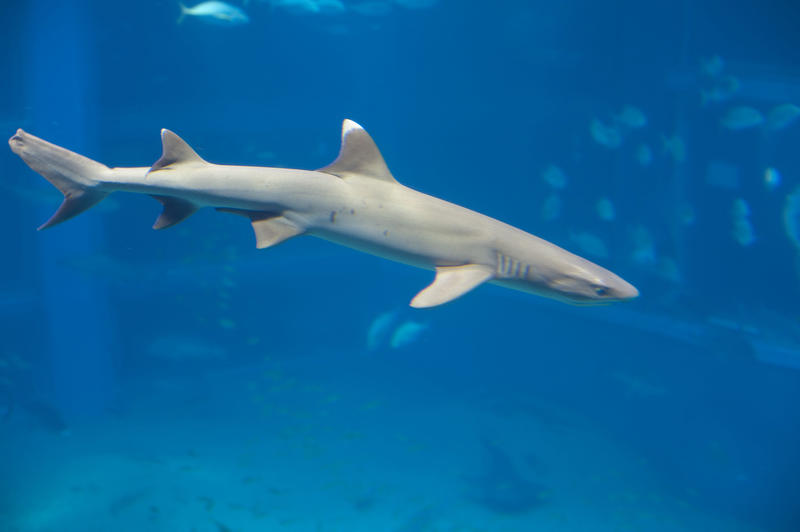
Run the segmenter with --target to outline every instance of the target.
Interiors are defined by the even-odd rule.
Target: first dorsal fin
[[[162,147],[162,155],[152,166],[148,172],[152,172],[166,168],[173,165],[183,165],[187,164],[196,165],[204,165],[209,164],[203,159],[182,139],[178,135],[167,129],[161,129]]]
[[[398,183],[392,175],[375,143],[366,131],[359,125],[353,121],[347,119],[343,122],[341,146],[339,154],[335,161],[329,165],[317,171],[328,173],[343,178],[354,176],[369,177],[394,183]]]

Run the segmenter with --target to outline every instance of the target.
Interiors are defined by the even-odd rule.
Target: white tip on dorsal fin
[[[166,129],[161,129],[162,147],[162,156],[154,163],[149,172],[152,172],[166,168],[173,165],[182,165],[186,164],[201,165],[209,164],[203,159],[183,140],[177,135],[171,131]]]
[[[344,178],[355,176],[368,177],[382,180],[397,183],[388,168],[380,152],[369,134],[359,125],[351,120],[347,119],[343,122],[341,146],[339,154],[335,161],[327,166],[317,170]]]
[[[436,276],[433,282],[414,297],[409,305],[415,308],[424,308],[436,306],[450,301],[457,298],[493,277],[495,271],[487,266],[476,264],[468,264],[459,266],[445,266],[436,268]]]

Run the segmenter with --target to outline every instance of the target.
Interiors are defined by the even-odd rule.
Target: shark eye
[[[603,286],[594,286],[594,291],[597,296],[604,296],[608,295],[608,288]]]

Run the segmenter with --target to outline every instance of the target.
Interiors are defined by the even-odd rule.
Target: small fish
[[[639,264],[654,264],[656,261],[656,253],[654,240],[652,234],[647,228],[642,225],[636,225],[631,232],[631,238],[633,242],[633,247],[632,260]]]
[[[733,201],[731,212],[735,219],[744,219],[749,217],[751,213],[750,208],[748,204],[743,198],[738,198]]]
[[[416,341],[424,331],[428,329],[429,324],[410,320],[408,320],[397,327],[391,337],[390,346],[395,349],[404,347]]]
[[[637,149],[636,154],[636,159],[640,165],[644,166],[648,166],[652,163],[653,155],[652,150],[649,145],[645,144],[640,144]]]
[[[562,169],[554,164],[550,164],[542,171],[541,176],[544,181],[554,189],[564,189],[567,183],[567,178]]]
[[[586,232],[570,233],[570,240],[575,243],[582,252],[599,258],[607,258],[609,255],[608,248],[601,238],[591,233]]]
[[[604,221],[610,221],[614,220],[615,216],[615,209],[611,200],[605,197],[601,197],[603,198],[598,199],[595,205],[596,212],[599,218]]]
[[[647,117],[641,109],[631,105],[625,105],[619,113],[613,117],[615,121],[629,128],[634,129],[642,128],[647,125]]]
[[[546,199],[541,209],[541,216],[544,221],[552,221],[558,218],[561,212],[562,206],[562,201],[559,195],[555,193],[551,193]]]
[[[665,280],[678,285],[682,280],[682,276],[680,272],[680,269],[676,261],[670,257],[663,257],[658,262],[656,266],[655,273],[660,277]]]
[[[767,117],[767,127],[772,130],[778,130],[783,129],[795,122],[800,116],[800,107],[793,104],[783,104],[777,106],[770,110]]]
[[[674,135],[669,137],[662,135],[662,146],[663,152],[670,155],[676,163],[683,163],[686,158],[686,147],[682,137],[678,135]]]
[[[734,239],[743,247],[747,247],[755,243],[756,239],[753,227],[749,219],[745,218],[746,219],[735,220],[733,225],[732,234]]]
[[[619,130],[613,126],[609,126],[601,122],[598,118],[594,118],[590,124],[590,132],[592,137],[597,143],[610,149],[615,149],[622,145],[622,136]]]
[[[392,5],[389,1],[383,0],[370,0],[351,4],[349,4],[350,10],[360,15],[369,17],[386,16],[392,12]]]
[[[729,110],[721,119],[721,124],[725,127],[731,130],[736,131],[747,129],[760,125],[764,122],[764,117],[762,113],[753,107],[745,106],[738,106]]]
[[[719,77],[722,73],[724,68],[724,61],[722,57],[716,54],[708,58],[701,59],[701,66],[700,66],[702,73],[710,77],[715,78]]]
[[[743,198],[738,198],[734,200],[731,211],[733,222],[732,236],[741,245],[745,247],[752,245],[756,241],[754,230],[750,220],[751,211],[747,202]]]
[[[179,5],[181,12],[180,16],[177,22],[180,24],[186,16],[193,16],[205,22],[228,26],[232,26],[245,24],[249,22],[249,18],[245,12],[239,8],[221,1],[214,0],[203,2],[192,7],[188,7],[181,3]]]
[[[319,13],[325,15],[336,15],[344,13],[346,11],[346,7],[344,3],[340,0],[316,0],[316,3],[319,9]]]
[[[729,100],[739,91],[741,84],[738,78],[731,76],[725,76],[718,81],[714,86],[709,89],[703,89],[700,91],[701,101],[701,105],[705,107],[710,103],[721,103]]]
[[[772,167],[766,167],[764,174],[764,183],[768,190],[772,190],[776,189],[780,185],[781,181],[781,176],[779,172],[776,168]]]
[[[173,333],[155,338],[144,351],[145,355],[164,361],[178,363],[224,360],[228,355],[227,350],[223,347],[206,341],[196,335],[184,335]]]
[[[370,324],[367,334],[367,346],[368,350],[372,351],[378,348],[385,343],[391,332],[391,328],[396,323],[398,316],[396,311],[388,311],[380,314]]]
[[[280,9],[292,15],[299,15],[318,14],[321,12],[321,8],[319,4],[313,0],[271,0],[270,4],[274,8]]]
[[[791,194],[787,195],[784,206],[782,218],[785,233],[797,250],[800,250],[800,186],[797,186]]]
[[[394,0],[395,3],[406,8],[413,9],[427,9],[433,7],[437,4],[439,0]]]

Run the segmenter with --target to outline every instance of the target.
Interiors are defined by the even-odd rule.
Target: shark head
[[[515,250],[515,256],[498,253],[492,282],[499,285],[576,305],[600,305],[633,299],[639,296],[639,291],[631,284],[612,272],[588,260],[532,235],[523,235],[525,241],[518,241],[515,248],[504,241],[505,249]]]
[[[544,295],[570,303],[578,305],[594,305],[605,304],[633,299],[639,296],[639,292],[637,288],[609,270],[588,261],[582,261],[578,264],[572,264],[572,268],[565,268],[550,278],[546,284]]]

